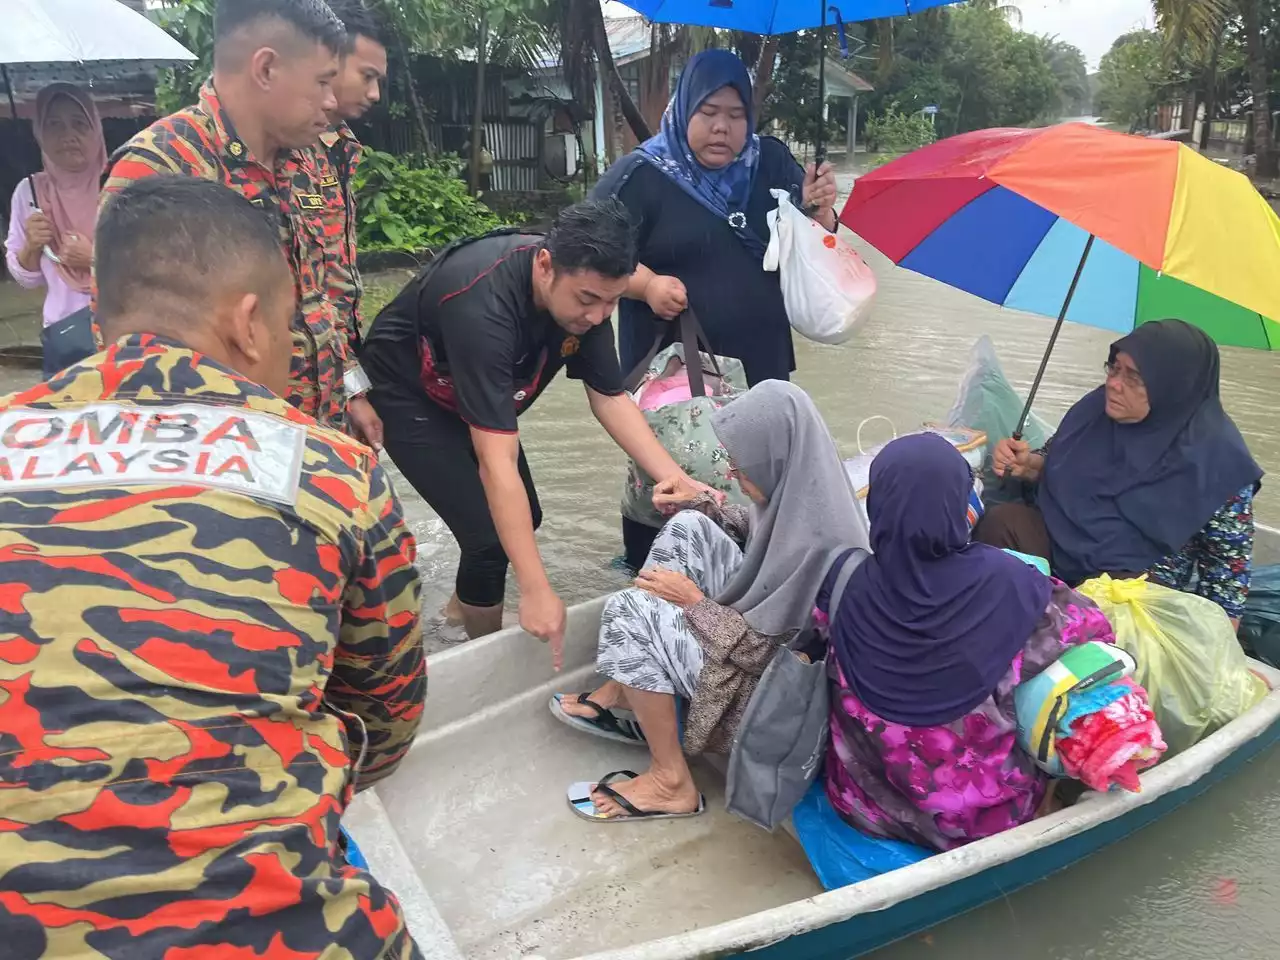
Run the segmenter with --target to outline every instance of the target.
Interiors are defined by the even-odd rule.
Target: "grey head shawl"
[[[830,432],[806,392],[784,381],[763,381],[712,415],[712,426],[735,466],[769,498],[767,506],[752,505],[750,531],[742,566],[715,601],[739,611],[754,630],[773,636],[807,626],[817,593],[830,566],[840,552],[850,547],[869,549],[869,533]]]

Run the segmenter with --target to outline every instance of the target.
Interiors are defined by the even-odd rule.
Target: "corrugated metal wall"
[[[504,82],[508,77],[507,71],[495,67],[486,72],[483,122],[484,138],[495,164],[489,189],[507,192],[533,192],[541,187],[543,160],[543,123],[512,114]],[[475,64],[445,62],[421,57],[415,65],[415,85],[428,116],[428,135],[432,152],[457,154],[467,160],[475,92]],[[412,116],[393,117],[379,109],[359,124],[357,132],[371,147],[396,154],[422,150]],[[406,103],[409,99],[398,90],[393,100]],[[392,83],[400,82],[393,72]]]

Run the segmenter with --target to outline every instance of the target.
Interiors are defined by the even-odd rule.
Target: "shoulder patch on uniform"
[[[136,485],[194,484],[227,490],[286,505],[296,504],[307,428],[242,408],[187,404],[141,407],[104,402],[68,409],[13,408],[0,413],[0,488],[6,491]]]

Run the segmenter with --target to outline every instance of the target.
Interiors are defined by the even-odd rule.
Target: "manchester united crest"
[[[562,358],[570,357],[578,353],[580,346],[580,342],[578,336],[568,336],[563,340],[560,352]]]

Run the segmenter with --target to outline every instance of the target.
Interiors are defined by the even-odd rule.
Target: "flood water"
[[[1276,751],[1160,823],[1063,874],[876,954],[876,960],[950,960],[997,957],[1007,960],[1227,960],[1274,960],[1280,956],[1280,914],[1275,910],[1280,843],[1280,751]],[[845,456],[856,454],[859,423],[873,415],[888,416],[900,433],[948,413],[974,341],[983,333],[991,335],[1010,380],[1026,391],[1053,325],[1045,318],[1014,314],[893,266],[871,250],[865,254],[880,278],[879,301],[866,327],[848,345],[826,347],[798,340],[796,381],[814,396]],[[625,578],[608,564],[620,551],[618,511],[623,457],[591,418],[580,385],[562,380],[553,385],[520,425],[546,518],[538,538],[552,582],[567,602],[584,600],[621,587]],[[1223,349],[1223,400],[1261,463],[1272,476],[1280,474],[1280,429],[1273,409],[1280,356],[1258,352]],[[1037,403],[1037,412],[1053,423],[1086,391],[1101,382],[1101,367],[1114,334],[1071,325],[1063,330]],[[442,523],[401,484],[420,546],[427,610],[437,609],[450,591],[457,550]],[[1259,521],[1280,526],[1280,500],[1271,489],[1257,499]],[[878,420],[865,426],[864,443],[888,439],[889,426]]]
[[[877,960],[923,960],[998,956],[1006,960],[1210,960],[1273,960],[1280,955],[1280,913],[1276,909],[1276,866],[1280,861],[1280,751],[1276,751],[1160,823],[1052,879],[876,954]],[[1023,391],[1030,384],[1053,321],[1003,310],[933,281],[899,269],[853,238],[879,276],[880,290],[873,316],[850,343],[829,348],[798,339],[796,382],[813,394],[845,456],[856,454],[859,425],[871,416],[885,416],[902,433],[947,415],[966,367],[971,346],[982,333],[991,335],[1010,380]],[[539,542],[552,583],[569,604],[620,588],[627,581],[609,563],[620,551],[618,507],[623,471],[622,455],[590,416],[581,385],[560,379],[522,420],[521,430],[545,514]],[[1272,476],[1280,475],[1280,429],[1274,411],[1280,356],[1225,347],[1222,352],[1223,399],[1258,460]],[[1037,402],[1037,413],[1054,423],[1072,402],[1101,381],[1101,367],[1114,334],[1070,324],[1063,330]],[[397,487],[418,542],[425,615],[435,614],[450,593],[458,551],[447,529],[396,473]],[[1258,521],[1280,527],[1280,499],[1270,487],[1257,500]],[[0,367],[0,393],[29,384],[35,374]],[[863,429],[867,445],[890,438],[889,425],[875,420]]]

